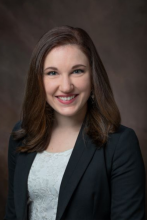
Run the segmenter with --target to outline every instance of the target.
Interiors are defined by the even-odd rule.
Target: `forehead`
[[[44,66],[45,67],[50,63],[56,65],[64,62],[69,63],[75,64],[80,61],[86,64],[87,64],[88,60],[88,59],[84,52],[76,45],[72,45],[68,44],[70,45],[64,45],[53,48],[47,55],[45,59]]]

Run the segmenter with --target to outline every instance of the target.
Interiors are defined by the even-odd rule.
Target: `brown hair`
[[[26,90],[22,111],[22,118],[21,129],[12,133],[15,140],[23,139],[23,146],[20,146],[17,150],[21,152],[31,152],[35,151],[40,152],[46,149],[49,143],[54,117],[54,111],[48,103],[47,105],[45,91],[43,84],[43,69],[44,61],[48,53],[54,48],[58,46],[70,44],[78,45],[78,46],[86,55],[88,57],[92,72],[92,90],[94,98],[89,97],[88,101],[88,105],[86,121],[87,126],[86,126],[84,131],[88,134],[97,145],[101,146],[108,141],[108,133],[114,133],[119,126],[121,120],[119,111],[115,102],[112,90],[109,81],[107,74],[101,60],[95,47],[91,39],[84,29],[69,26],[68,25],[56,27],[47,32],[40,40],[36,46],[33,52],[29,70],[28,75]]]

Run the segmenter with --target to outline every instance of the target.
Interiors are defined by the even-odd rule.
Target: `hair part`
[[[107,73],[95,47],[91,39],[84,29],[68,26],[62,26],[56,27],[47,32],[39,41],[34,50],[32,56],[30,66],[28,73],[27,83],[25,95],[22,110],[22,122],[21,129],[12,133],[15,140],[23,139],[22,146],[17,147],[17,151],[22,152],[32,152],[34,151],[41,152],[46,149],[49,143],[54,119],[54,111],[50,105],[46,101],[46,96],[44,87],[43,82],[43,72],[44,62],[46,57],[51,50],[56,47],[70,44],[78,46],[81,50],[88,58],[91,69],[92,75],[92,90],[94,97],[94,101],[90,96],[88,100],[88,107],[86,119],[86,125],[84,130],[92,139],[95,144],[99,146],[103,146],[103,144],[107,142],[109,133],[114,133],[118,128],[120,124],[121,119],[119,111],[114,99],[113,93],[110,84]]]

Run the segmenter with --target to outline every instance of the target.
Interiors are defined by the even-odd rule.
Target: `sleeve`
[[[15,150],[18,143],[12,139],[12,134],[9,139],[8,154],[8,193],[6,206],[4,220],[14,220],[18,219],[16,217],[14,201],[14,197],[13,184],[15,168],[16,160],[16,155]],[[14,132],[18,126],[18,124],[16,124],[13,130]]]
[[[146,181],[145,172],[145,168],[141,152],[139,145],[138,139],[135,133],[132,129],[127,128],[120,137],[113,156],[113,160],[111,178],[111,220],[145,220],[145,185]]]

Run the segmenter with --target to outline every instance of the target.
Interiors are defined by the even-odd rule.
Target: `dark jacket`
[[[108,142],[101,148],[93,143],[89,136],[86,133],[83,140],[82,132],[85,125],[83,123],[70,158],[62,179],[60,189],[57,209],[56,220],[137,220],[145,220],[145,168],[137,138],[135,132],[131,129],[121,125],[116,133],[112,134],[109,134]],[[21,144],[20,141],[14,141],[10,136],[8,156],[9,180],[9,187],[7,203],[6,207],[5,220],[24,220],[28,219],[27,214],[29,204],[27,190],[27,180],[30,169],[37,152],[29,153],[15,153],[15,149]],[[16,130],[20,128],[20,122],[13,128]]]

